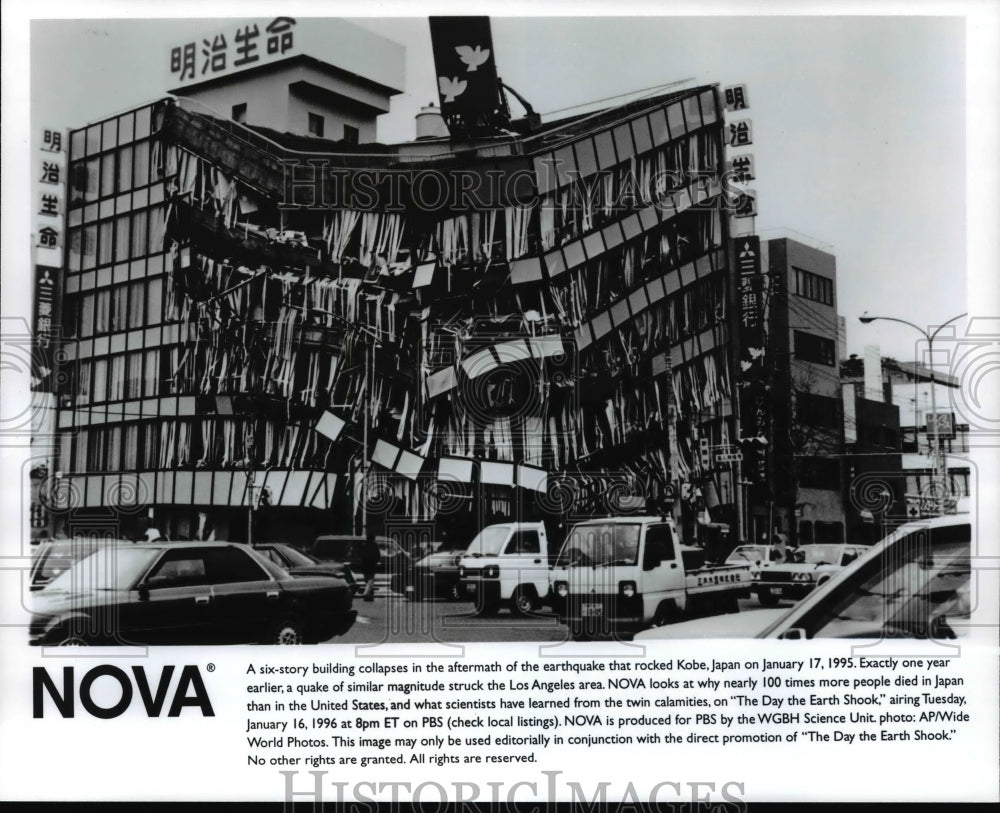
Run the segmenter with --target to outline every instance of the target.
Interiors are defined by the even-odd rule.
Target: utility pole
[[[366,347],[365,353],[363,382],[364,398],[362,413],[363,418],[362,481],[361,497],[362,507],[362,535],[367,538],[367,504],[368,498],[367,491],[369,487],[368,476],[369,472],[368,449],[368,434],[371,402],[369,368],[373,351],[372,347]]]
[[[247,544],[252,547],[253,543],[253,525],[254,507],[255,501],[254,497],[255,491],[255,478],[252,463],[248,458],[247,479],[248,505],[247,528]]]

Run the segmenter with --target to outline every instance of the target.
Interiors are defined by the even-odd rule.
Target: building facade
[[[53,488],[57,516],[106,518],[130,536],[152,522],[173,537],[301,539],[322,531],[438,529],[465,534],[496,518],[526,515],[563,523],[579,515],[655,507],[690,520],[704,509],[693,495],[709,493],[715,516],[735,516],[736,473],[698,455],[700,442],[726,446],[737,438],[730,371],[733,291],[728,263],[719,88],[703,86],[473,146],[452,145],[444,152],[308,138],[311,133],[233,121],[239,110],[207,111],[204,102],[168,98],[70,133],[67,263],[62,318],[63,349],[58,391],[59,477]]]

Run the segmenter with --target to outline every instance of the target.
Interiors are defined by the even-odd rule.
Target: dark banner
[[[470,127],[488,122],[502,109],[489,17],[430,17],[430,30],[442,113],[453,132],[456,121]]]

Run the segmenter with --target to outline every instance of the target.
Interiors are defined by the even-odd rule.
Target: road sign
[[[954,415],[950,412],[943,412],[939,413],[927,413],[926,431],[931,438],[948,439],[954,438]]]

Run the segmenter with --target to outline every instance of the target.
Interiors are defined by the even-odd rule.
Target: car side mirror
[[[139,601],[149,601],[149,586],[146,584],[141,584],[137,589]]]
[[[778,636],[779,639],[790,640],[804,640],[806,636],[804,628],[794,628],[794,627],[786,630]]]

